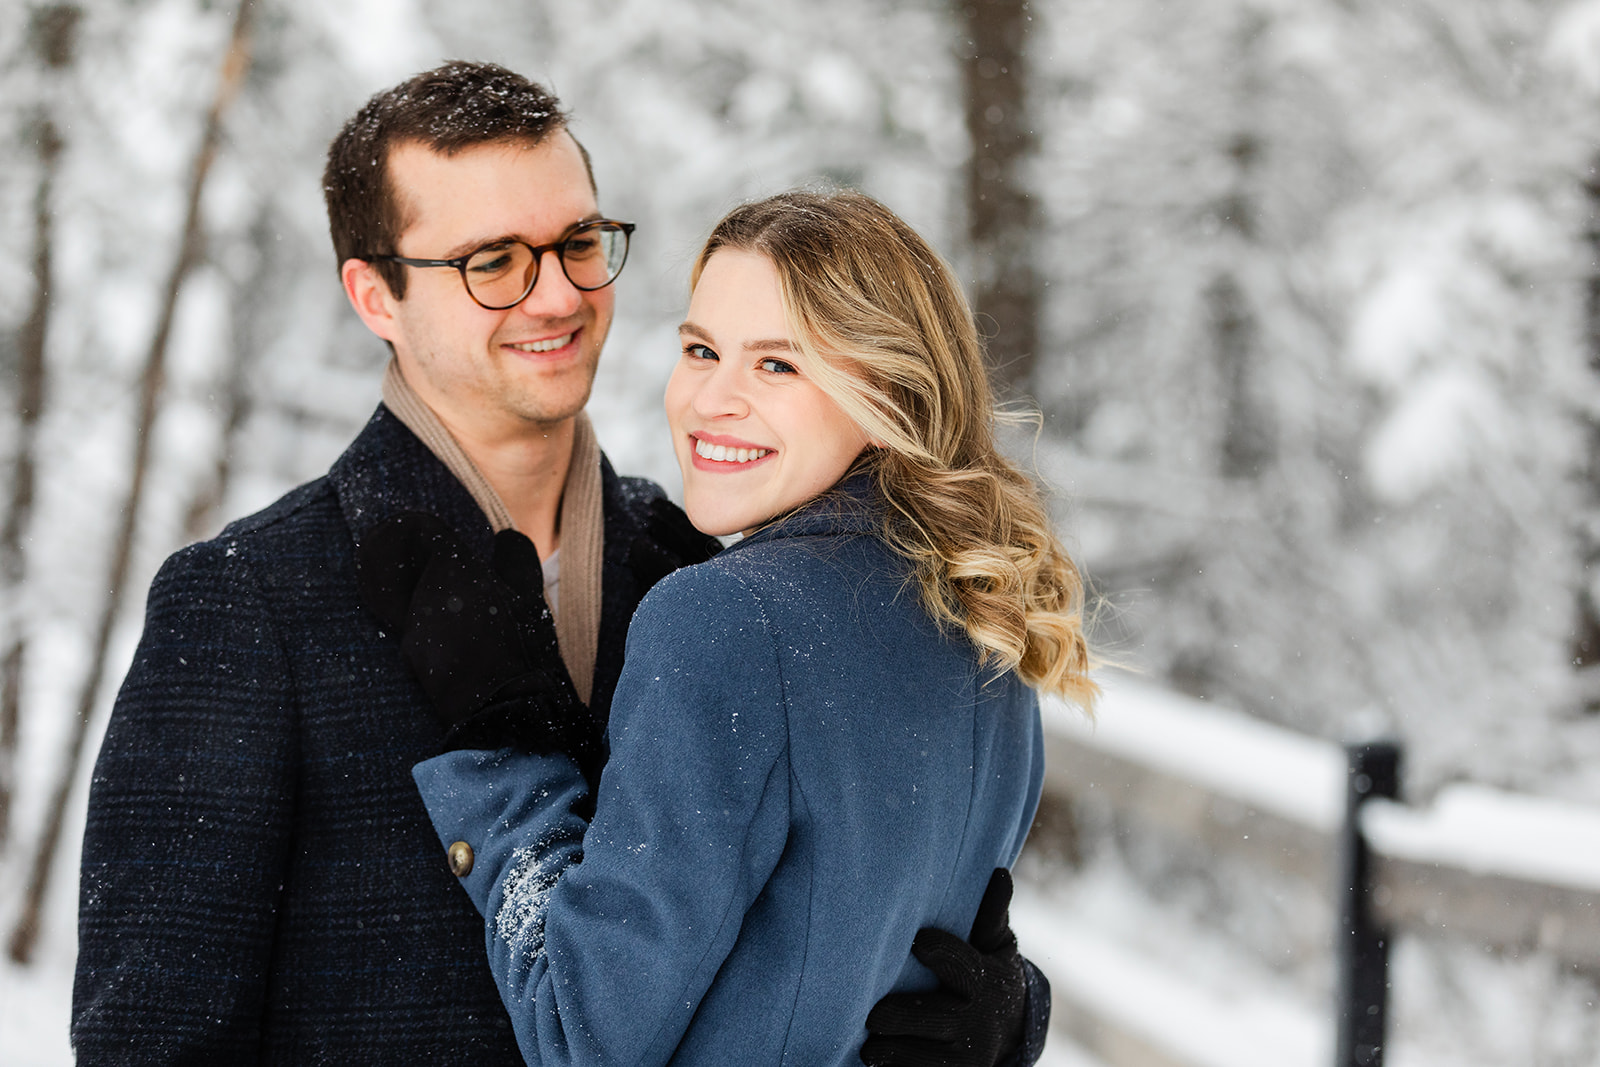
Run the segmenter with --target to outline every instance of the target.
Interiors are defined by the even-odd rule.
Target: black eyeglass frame
[[[555,252],[563,274],[576,289],[586,292],[598,291],[614,283],[626,264],[631,245],[631,236],[637,227],[634,223],[602,218],[585,220],[568,229],[557,241],[535,247],[519,239],[500,239],[486,243],[462,256],[449,259],[425,259],[383,254],[361,257],[370,262],[385,261],[412,267],[447,267],[456,269],[470,298],[487,310],[505,310],[521,303],[536,288],[545,252]],[[520,244],[531,251],[533,267],[526,287],[516,299],[506,304],[492,305],[485,303],[473,292],[465,270],[469,261],[487,249]],[[566,245],[580,234],[600,227],[610,227],[620,231],[624,239],[623,256],[615,271],[607,281],[597,286],[583,286],[574,281],[568,271],[563,252]]]

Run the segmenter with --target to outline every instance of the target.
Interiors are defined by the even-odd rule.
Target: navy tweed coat
[[[441,733],[398,648],[358,599],[352,549],[364,531],[399,509],[434,512],[487,557],[492,531],[471,496],[415,436],[382,406],[327,475],[167,560],[150,590],[144,634],[118,699],[94,770],[82,859],[78,960],[71,1032],[79,1063],[521,1064],[512,1030],[485,963],[481,918],[448,871],[411,778],[411,766],[439,752]],[[653,483],[618,477],[604,465],[603,615],[592,703],[603,715],[618,678],[629,617],[651,582],[673,568],[647,534],[652,502],[665,497]]]

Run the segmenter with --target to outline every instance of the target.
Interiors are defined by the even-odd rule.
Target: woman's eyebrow
[[[742,345],[743,350],[756,352],[767,351],[780,351],[791,352],[795,350],[791,341],[785,338],[752,340]],[[679,336],[691,336],[708,343],[715,343],[709,331],[690,321],[686,321],[678,327]]]

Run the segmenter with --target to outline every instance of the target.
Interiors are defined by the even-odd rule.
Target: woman
[[[666,402],[691,520],[704,533],[746,535],[722,555],[664,578],[636,612],[609,723],[610,752],[587,820],[588,781],[599,761],[582,741],[581,712],[552,685],[530,696],[557,752],[453,751],[418,766],[415,774],[435,825],[486,920],[490,963],[529,1063],[855,1063],[868,1010],[888,990],[926,988],[928,975],[903,950],[920,927],[968,928],[993,869],[1016,859],[1037,803],[1044,766],[1035,687],[1091,705],[1078,579],[1027,479],[994,450],[991,401],[972,318],[946,265],[904,222],[865,195],[790,193],[738,208],[718,225],[695,263],[693,293]]]

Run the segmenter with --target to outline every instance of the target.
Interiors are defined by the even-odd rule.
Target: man
[[[405,663],[399,639],[360,601],[356,556],[365,533],[406,511],[436,517],[483,567],[497,530],[521,530],[540,555],[562,658],[578,693],[602,724],[619,674],[628,618],[654,580],[714,550],[651,483],[614,475],[584,415],[632,226],[602,217],[587,159],[552,96],[493,65],[451,63],[373,98],[331,146],[324,184],[342,283],[356,313],[394,352],[380,408],[328,474],[169,560],[151,587],[144,635],[118,699],[94,773],[83,857],[73,1039],[80,1062],[520,1063],[510,1026],[484,962],[484,924],[445,863],[410,777],[410,766],[437,753],[443,734]],[[976,992],[885,999],[883,1061],[986,1063],[1012,1044],[1022,996],[1010,945],[985,955],[961,946]],[[1048,994],[1031,985],[1025,1062],[1037,1056]],[[1005,1015],[999,1040],[988,1017]]]

